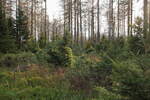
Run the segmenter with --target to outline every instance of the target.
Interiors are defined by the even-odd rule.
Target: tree
[[[80,5],[79,3],[80,7],[80,29],[81,39],[80,37],[81,41],[81,45],[83,45],[83,32],[82,28],[83,30],[82,23],[82,0],[79,1]]]
[[[100,13],[100,7],[99,2],[100,4],[99,0],[97,0],[97,28],[98,26],[97,31],[97,40],[99,43],[100,39],[100,15],[99,17]]]
[[[94,17],[94,0],[92,0],[92,4],[91,15],[91,37],[93,44],[95,39],[94,36],[95,38],[95,33],[94,28],[95,30],[94,24],[95,26],[94,22],[95,18]]]
[[[7,20],[5,13],[6,15],[5,10],[3,3],[5,2],[0,2],[0,52],[5,53],[12,52],[16,51],[14,50],[15,48],[15,41],[12,34],[9,33],[11,33],[11,29],[9,29],[8,22],[8,18]],[[11,28],[11,25],[10,26]]]
[[[144,38],[148,37],[147,36],[147,34],[148,30],[147,32],[148,28],[148,1],[146,0],[144,0],[144,11],[143,9],[144,13]]]
[[[120,34],[120,0],[118,0],[118,16],[117,14],[118,20],[118,35],[117,35],[119,38]]]
[[[132,26],[131,28],[132,24],[132,19],[133,15],[132,17],[133,13],[133,0],[128,0],[128,36],[132,36]]]
[[[18,15],[16,17],[16,24],[17,28],[16,26],[17,30],[16,28],[17,32],[17,43],[19,48],[23,47],[23,44],[26,43],[27,39],[28,41],[29,36],[29,32],[28,23],[27,25],[28,18],[24,13],[23,9],[21,5],[21,2],[19,1],[17,9],[18,14],[17,12]]]
[[[45,1],[45,45],[47,41],[47,0],[43,0]]]
[[[114,19],[113,6],[113,0],[109,0],[109,33],[108,31],[109,35],[109,38],[110,40],[114,38]]]

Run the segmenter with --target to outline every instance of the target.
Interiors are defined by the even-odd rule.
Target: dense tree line
[[[126,36],[124,37],[136,35],[136,33],[134,30],[133,26],[135,23],[135,17],[134,13],[136,8],[135,9],[135,4],[139,2],[141,3],[141,0],[107,0],[109,1],[101,0],[61,0],[63,1],[64,17],[64,30],[68,30],[72,36],[73,41],[77,42],[78,43],[80,42],[82,45],[83,41],[88,40],[95,42],[99,42],[103,35],[108,36],[108,38],[112,40],[118,37]],[[145,35],[146,36],[143,36],[148,38],[149,31],[149,17],[150,19],[149,12],[149,1],[147,0],[143,0],[143,11],[140,11],[144,13],[142,16],[140,15],[143,20],[143,26],[144,30],[143,30]],[[104,21],[105,18],[106,20],[105,24],[102,24]]]
[[[1,0],[0,5],[0,24],[1,28],[0,29],[1,39],[0,44],[3,49],[3,46],[9,46],[4,48],[6,48],[6,50],[1,50],[5,52],[9,51],[7,50],[12,43],[15,45],[17,45],[13,47],[21,48],[25,46],[24,44],[28,44],[26,43],[32,40],[33,41],[37,41],[41,39],[43,39],[45,40],[45,44],[49,38],[48,37],[49,33],[49,21],[47,13],[46,0]],[[44,18],[45,20],[42,19]],[[46,5],[43,5],[44,4]],[[10,43],[7,43],[8,42]]]
[[[11,27],[11,29],[9,28],[12,33],[19,48],[21,46],[23,42],[22,41],[30,39],[37,41],[41,39],[44,39],[43,43],[44,42],[50,41],[63,36],[64,33],[64,36],[67,30],[70,33],[72,41],[72,43],[75,43],[83,45],[85,42],[89,41],[92,43],[99,43],[101,40],[103,36],[108,37],[109,40],[113,40],[120,37],[125,36],[123,37],[134,36],[137,34],[135,31],[134,27],[136,23],[135,14],[134,16],[135,9],[136,9],[134,5],[139,2],[141,2],[142,1],[132,0],[115,0],[117,1],[111,0],[106,1],[104,0],[62,0],[63,8],[64,18],[60,17],[59,19],[55,19],[51,22],[49,21],[46,9],[47,7],[46,0],[2,0],[1,5],[1,20],[6,24],[10,24],[5,26],[7,27]],[[145,0],[143,0],[143,17],[141,16],[142,21],[141,22],[143,29],[144,36],[143,36],[146,41],[148,41],[149,37],[149,32],[150,28],[149,21],[150,17],[149,10],[149,1]],[[150,48],[146,46],[149,44],[145,44],[146,48]],[[5,19],[6,21],[8,23],[5,23]],[[45,20],[42,19],[44,18]]]

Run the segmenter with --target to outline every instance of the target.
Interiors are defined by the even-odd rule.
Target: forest
[[[50,19],[50,15],[48,13],[48,2],[53,0],[0,0],[0,100],[150,100],[150,0],[59,0],[59,4],[61,7],[61,15],[56,18]]]

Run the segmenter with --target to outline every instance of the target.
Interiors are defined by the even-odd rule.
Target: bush
[[[63,59],[62,55],[63,51],[62,53],[60,47],[61,46],[60,42],[61,43],[60,41],[55,41],[57,42],[54,42],[50,44],[49,44],[47,52],[48,56],[49,56],[48,61],[50,63],[54,64],[55,66],[62,65],[62,59]]]
[[[0,57],[0,66],[5,67],[17,67],[19,65],[25,65],[34,63],[38,63],[37,62],[36,56],[32,53],[20,53],[18,54],[6,54]]]
[[[48,64],[49,55],[47,54],[47,50],[45,49],[42,49],[38,50],[35,54],[38,61],[38,64],[42,65],[47,66]]]
[[[4,35],[0,36],[0,52],[3,53],[15,53],[17,49],[16,47],[17,47],[15,43],[15,39],[12,39],[14,38],[9,35],[5,35],[3,36]]]
[[[0,100],[37,100],[35,99],[42,100],[81,100],[88,100],[88,98],[83,94],[79,91],[75,91],[69,88],[69,84],[67,80],[65,80],[63,76],[53,73],[51,73],[47,70],[49,69],[41,68],[39,69],[33,70],[29,69],[31,70],[24,72],[12,72],[8,71],[2,72],[0,74]],[[32,67],[33,69],[33,66]],[[49,72],[46,72],[47,71]]]
[[[55,41],[57,42],[53,42],[50,46],[49,44],[48,51],[48,55],[49,57],[48,62],[54,64],[56,66],[68,67],[72,67],[74,62],[74,58],[72,50],[70,47],[63,46],[61,41]]]
[[[98,99],[93,99],[96,100],[122,100],[121,96],[117,94],[113,93],[112,92],[107,90],[107,89],[101,87],[97,87],[96,90],[97,92],[98,90]]]
[[[108,50],[110,43],[110,41],[104,36],[103,36],[99,44],[95,45],[97,46],[95,47],[97,52],[106,52]]]
[[[115,59],[120,59],[118,60],[123,59],[125,59],[129,57],[130,57],[130,52],[128,52],[128,47],[126,46],[126,42],[124,38],[122,37],[117,38],[114,40],[108,40],[107,38],[103,37],[100,43],[95,46],[97,53],[99,53],[103,59],[103,57],[105,57],[109,56],[110,58]]]
[[[117,90],[118,93],[128,98],[131,98],[128,100],[149,100],[150,98],[150,91],[149,93],[150,87],[149,89],[150,85],[150,79],[146,77],[150,77],[148,73],[149,73],[150,68],[149,68],[145,70],[144,65],[143,67],[143,63],[145,63],[146,62],[140,62],[139,64],[139,60],[135,60],[138,58],[132,58],[134,59],[130,59],[125,61],[113,61],[114,66],[113,67],[113,71],[112,76],[114,89]],[[142,61],[142,59],[140,60]],[[148,61],[147,63],[149,63]]]
[[[143,37],[141,37],[137,35],[135,36],[129,37],[128,40],[128,46],[129,48],[133,53],[138,55],[139,54],[144,54],[145,53],[144,42],[142,38]]]
[[[74,58],[73,54],[72,49],[68,47],[64,47],[62,52],[64,53],[64,64],[62,64],[66,67],[72,67],[74,63]]]
[[[23,50],[34,53],[38,52],[39,49],[38,44],[38,43],[35,39],[31,38],[30,40],[29,38],[23,46]]]
[[[91,96],[93,93],[92,94],[93,90],[93,82],[90,77],[90,71],[88,67],[84,67],[84,66],[81,68],[76,68],[70,69],[68,73],[66,75],[67,80],[68,79],[70,84],[70,88],[74,90],[79,92],[80,91],[81,91],[88,96]]]
[[[100,63],[102,62],[101,59],[96,55],[92,54],[88,54],[88,55],[85,54],[79,57],[76,57],[75,66],[74,68],[70,69],[66,76],[69,80],[72,88],[76,90],[85,92],[86,94],[93,95],[93,89],[95,86],[99,86],[99,85],[108,87],[108,86],[110,87],[112,82],[111,81],[110,77],[111,73],[111,67],[106,65],[110,65],[109,64],[105,65],[105,66]]]

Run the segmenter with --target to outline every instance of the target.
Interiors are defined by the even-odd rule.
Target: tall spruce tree
[[[17,31],[16,36],[17,34],[16,38],[17,42],[19,48],[23,48],[25,43],[28,41],[29,37],[29,30],[27,20],[28,22],[28,18],[25,14],[21,7],[22,6],[18,6],[18,13],[16,17],[16,33]]]
[[[3,6],[2,2],[0,2],[0,52],[2,53],[6,53],[15,51],[15,42],[8,25],[8,20],[5,15],[5,8]]]

